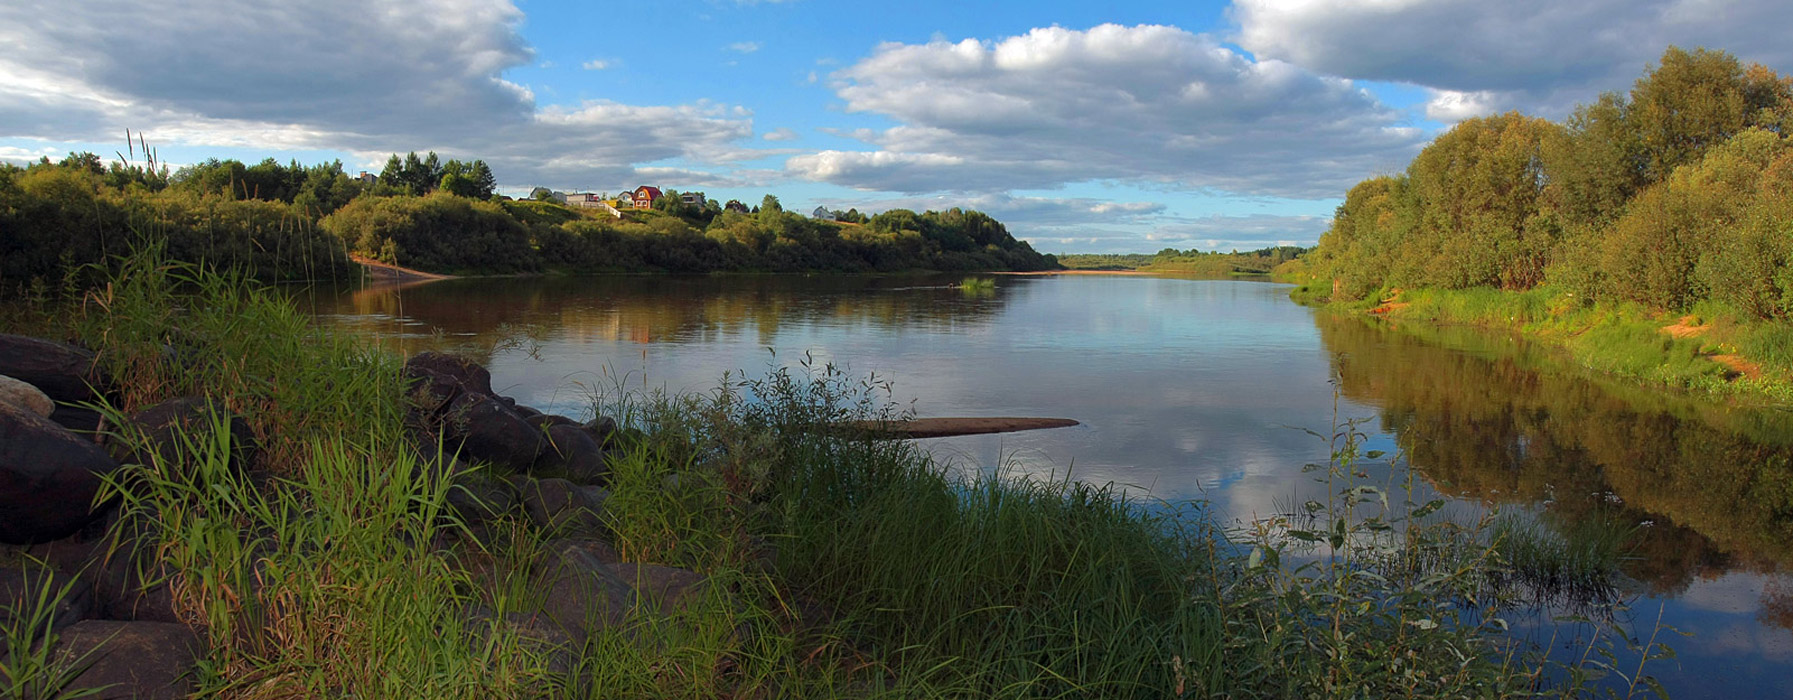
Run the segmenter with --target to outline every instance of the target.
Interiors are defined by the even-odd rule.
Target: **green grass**
[[[200,693],[231,698],[773,697],[1494,697],[1583,692],[1546,686],[1534,669],[1551,662],[1539,651],[1516,647],[1487,622],[1498,610],[1462,618],[1464,597],[1503,566],[1484,530],[1429,519],[1434,509],[1352,481],[1360,435],[1349,421],[1325,436],[1335,455],[1323,474],[1332,496],[1299,519],[1279,517],[1222,529],[1194,505],[1133,500],[1109,486],[998,475],[970,476],[932,461],[910,442],[872,440],[836,429],[844,420],[898,416],[885,383],[806,365],[683,397],[625,391],[595,398],[599,411],[625,420],[628,436],[615,450],[605,533],[626,559],[688,568],[708,577],[700,595],[669,616],[644,616],[565,647],[467,612],[474,605],[501,616],[540,602],[529,573],[547,536],[512,517],[476,537],[445,506],[449,475],[417,459],[403,441],[399,359],[314,330],[289,304],[242,280],[160,260],[148,250],[91,297],[72,327],[107,359],[126,394],[111,416],[188,392],[207,395],[246,418],[268,455],[255,473],[230,465],[237,446],[221,423],[194,429],[171,450],[114,474],[109,488],[124,504],[119,531],[146,536],[151,571],[173,586],[177,612],[203,628],[213,647]]]
[[[1454,290],[1424,289],[1403,290],[1399,294],[1400,307],[1386,310],[1388,319],[1517,331],[1528,338],[1564,349],[1578,365],[1653,386],[1693,390],[1727,396],[1768,398],[1777,401],[1793,401],[1793,324],[1753,321],[1710,301],[1684,315],[1653,311],[1634,303],[1587,303],[1553,287],[1541,287],[1518,292],[1486,288]],[[1760,365],[1762,376],[1744,378],[1712,358],[1734,353]],[[1708,327],[1698,335],[1679,339],[1661,331],[1685,316]],[[1380,301],[1394,297],[1393,290],[1384,290],[1361,301],[1336,304],[1340,310],[1359,311],[1380,307]],[[1302,287],[1290,295],[1299,303],[1324,304],[1324,290]]]

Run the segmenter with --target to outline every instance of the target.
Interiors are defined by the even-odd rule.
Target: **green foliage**
[[[117,256],[147,242],[160,242],[169,256],[222,269],[237,268],[264,279],[313,279],[348,276],[351,264],[339,243],[314,225],[309,216],[295,205],[259,200],[238,201],[223,195],[207,195],[176,186],[155,193],[136,187],[121,191],[109,188],[101,174],[41,164],[25,170],[0,166],[0,226],[7,234],[0,237],[0,293],[11,293],[32,285],[34,280],[54,286],[71,277],[80,285],[93,281],[84,266],[106,267]]]
[[[1788,141],[1793,118],[1793,81],[1719,51],[1670,49],[1626,94],[1608,93],[1579,109],[1561,126],[1515,114],[1465,121],[1437,139],[1417,156],[1403,177],[1373,177],[1350,190],[1316,249],[1303,258],[1301,298],[1318,301],[1384,300],[1420,288],[1468,290],[1448,303],[1479,298],[1478,287],[1520,291],[1549,287],[1549,314],[1555,319],[1579,318],[1590,335],[1573,341],[1584,363],[1676,385],[1710,386],[1725,370],[1699,358],[1716,353],[1656,333],[1668,317],[1709,303],[1738,314],[1740,324],[1793,318],[1793,157]],[[1434,302],[1402,313],[1460,316],[1471,322],[1522,325],[1543,320],[1517,321],[1494,309],[1450,309]],[[1616,309],[1641,304],[1620,323],[1607,323],[1583,312],[1593,308]]]
[[[359,199],[319,221],[319,227],[345,241],[356,252],[388,263],[441,272],[473,271],[507,273],[536,271],[542,267],[542,259],[531,246],[528,229],[498,204],[439,193],[423,197],[406,196]]]

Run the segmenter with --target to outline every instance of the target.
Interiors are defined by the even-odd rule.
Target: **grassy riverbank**
[[[514,513],[473,529],[449,505],[450,494],[492,474],[456,475],[419,461],[404,439],[401,361],[350,338],[324,336],[283,300],[261,288],[144,256],[131,261],[59,331],[98,350],[125,391],[112,411],[127,412],[175,396],[207,394],[246,418],[265,455],[253,472],[232,468],[228,432],[207,433],[114,479],[126,512],[116,531],[143,536],[145,561],[171,585],[177,612],[203,629],[214,650],[200,677],[201,693],[226,697],[1128,697],[1485,697],[1580,694],[1597,669],[1559,666],[1500,634],[1512,560],[1559,572],[1548,531],[1499,542],[1511,528],[1495,520],[1449,522],[1434,503],[1408,503],[1398,485],[1369,485],[1351,475],[1365,459],[1354,422],[1320,434],[1334,457],[1315,471],[1332,496],[1265,520],[1222,527],[1198,507],[1133,501],[1104,486],[961,474],[933,462],[910,442],[870,440],[821,427],[889,413],[878,386],[819,367],[779,371],[692,397],[619,392],[594,398],[594,409],[641,430],[611,454],[610,492],[596,533],[628,561],[683,567],[707,578],[700,594],[671,615],[641,617],[572,646],[502,621],[541,602],[531,567],[555,536]],[[1587,579],[1611,569],[1611,555],[1578,568]],[[1641,679],[1612,676],[1608,687],[1643,690]]]
[[[1793,322],[1761,320],[1714,302],[1701,303],[1684,312],[1655,311],[1632,302],[1583,302],[1563,289],[1545,286],[1519,292],[1488,288],[1385,290],[1356,301],[1325,303],[1323,290],[1315,283],[1292,292],[1294,300],[1350,313],[1365,313],[1380,316],[1395,324],[1406,322],[1468,326],[1518,333],[1529,339],[1563,349],[1578,365],[1648,385],[1686,389],[1751,400],[1793,401]]]

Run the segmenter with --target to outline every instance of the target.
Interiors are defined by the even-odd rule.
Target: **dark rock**
[[[469,526],[485,523],[513,510],[517,504],[517,496],[509,485],[480,473],[475,472],[456,479],[449,489],[446,498],[448,506]]]
[[[62,633],[55,651],[61,658],[77,666],[86,665],[85,670],[75,677],[62,692],[72,694],[87,690],[97,690],[98,694],[86,696],[103,700],[131,698],[142,700],[171,700],[188,697],[194,690],[193,676],[199,661],[206,655],[204,642],[191,628],[180,624],[157,622],[133,622],[89,620],[77,624]]]
[[[93,400],[106,390],[107,380],[97,368],[95,353],[74,346],[25,336],[0,334],[0,374],[31,384],[55,401],[72,403]],[[101,390],[96,394],[95,386]]]
[[[618,432],[618,425],[613,418],[606,416],[599,416],[583,425],[583,430],[589,435],[600,445],[606,449],[610,449],[616,446],[615,442]]]
[[[64,572],[78,575],[90,584],[94,600],[94,616],[107,619],[170,622],[183,622],[175,610],[172,589],[165,570],[146,571],[146,565],[159,568],[161,564],[128,543],[114,545],[109,537],[84,542],[73,539],[59,540],[30,547],[28,554]]]
[[[466,631],[477,643],[475,648],[484,647],[493,631],[506,630],[516,634],[526,650],[540,655],[549,674],[564,675],[572,673],[575,667],[578,649],[584,642],[584,638],[575,639],[563,628],[545,614],[514,612],[500,615],[484,606],[470,605],[465,615]]]
[[[103,450],[48,419],[8,405],[0,405],[0,544],[30,544],[63,538],[75,533],[99,515],[92,505],[101,483],[100,476],[116,469],[117,465]]]
[[[463,392],[462,382],[448,375],[423,367],[411,368],[407,367],[407,376],[413,379],[406,396],[414,408],[428,415],[437,414]]]
[[[577,483],[602,485],[608,482],[609,469],[603,447],[578,425],[556,425],[546,430],[549,447],[535,465],[538,471],[560,475],[569,480]]]
[[[95,410],[77,406],[67,405],[57,405],[54,411],[49,417],[52,421],[72,431],[83,433],[94,433],[100,430],[103,424],[103,417],[101,413]],[[94,435],[96,442],[101,436]]]
[[[0,403],[5,403],[27,410],[40,416],[48,417],[56,410],[53,401],[35,386],[27,382],[0,374]]]
[[[588,532],[599,532],[603,526],[601,515],[610,493],[601,487],[580,486],[564,479],[548,478],[523,480],[519,488],[521,503],[531,522],[544,531],[554,533],[565,531]]]
[[[584,540],[556,540],[545,543],[543,563],[537,588],[547,592],[542,611],[574,637],[587,637],[601,630],[617,627],[638,616],[666,616],[685,608],[701,597],[706,583],[705,577],[687,570],[650,564],[620,563],[613,548],[603,542]]]
[[[219,404],[203,397],[183,397],[165,401],[133,415],[131,421],[143,443],[138,446],[151,450],[168,463],[178,458],[182,437],[197,444],[206,444],[213,429],[221,423],[229,426],[232,468],[240,471],[252,469],[259,450],[259,444],[247,422]],[[148,462],[149,454],[122,454],[126,448],[119,444],[113,452],[120,461]]]
[[[499,464],[519,471],[529,469],[547,447],[547,442],[542,432],[526,422],[512,410],[491,397],[473,393],[463,393],[448,406],[443,423],[443,436],[448,448],[458,447],[462,457]]]
[[[443,378],[452,379],[462,390],[487,396],[494,396],[489,371],[474,361],[462,357],[429,351],[412,356],[407,361],[405,367],[407,376],[415,378],[429,377],[438,381]]]
[[[529,409],[530,413],[524,416],[526,421],[544,431],[557,425],[580,426],[579,422],[568,417],[555,414],[549,414]],[[526,407],[518,407],[521,409]]]
[[[49,566],[29,565],[24,567],[0,569],[0,625],[21,624],[39,624],[30,621],[30,615],[39,611],[39,605],[51,606],[47,612],[52,622],[52,629],[59,630],[73,625],[81,620],[93,617],[99,612],[91,582]]]

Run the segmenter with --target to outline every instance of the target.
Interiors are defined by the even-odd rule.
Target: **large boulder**
[[[405,370],[408,377],[436,381],[451,380],[463,391],[489,396],[495,396],[491,386],[490,372],[474,361],[462,357],[429,351],[412,356],[406,361]]]
[[[43,417],[50,417],[56,409],[53,401],[39,389],[30,383],[0,374],[0,402],[24,409]]]
[[[48,566],[29,564],[16,568],[0,569],[0,627],[26,626],[35,629],[46,620],[57,631],[100,613],[91,582]],[[5,651],[0,649],[0,657],[4,657]]]
[[[518,471],[529,469],[548,446],[544,434],[526,421],[511,408],[489,396],[470,392],[461,394],[446,408],[442,420],[442,435],[447,446],[452,449],[458,447],[460,455],[467,458],[499,464]]]
[[[0,334],[0,374],[31,384],[54,401],[69,403],[94,400],[99,396],[94,387],[100,387],[102,394],[106,384],[104,376],[98,370],[94,353],[75,346],[24,336]]]
[[[536,471],[547,474],[561,476],[575,483],[600,485],[608,482],[609,470],[604,450],[594,438],[577,424],[553,424],[546,432],[549,447],[538,460]]]
[[[605,503],[609,497],[609,492],[601,487],[579,485],[560,478],[534,479],[523,477],[518,479],[518,491],[523,509],[532,523],[545,532],[558,533],[565,531],[595,533],[603,529],[602,515]]]
[[[213,430],[222,424],[230,434],[231,466],[238,470],[252,469],[259,450],[259,443],[247,422],[218,403],[203,397],[182,397],[165,401],[135,414],[129,419],[143,443],[134,446],[157,454],[165,461],[176,459],[183,438],[199,445],[210,439]],[[118,459],[147,463],[151,454],[124,454],[130,447],[116,444],[113,453]]]
[[[624,625],[633,620],[666,616],[684,609],[702,597],[706,583],[705,577],[692,571],[658,565],[621,562],[614,549],[599,540],[553,540],[544,545],[537,590],[546,591],[542,612],[576,639],[587,639],[593,634]]]
[[[99,515],[93,504],[101,484],[101,476],[115,470],[118,464],[99,447],[42,416],[7,405],[0,405],[0,544],[33,544],[73,535]]]
[[[191,628],[180,624],[157,622],[87,620],[79,623],[62,632],[55,653],[64,661],[77,668],[86,667],[63,689],[66,694],[77,694],[83,691],[98,691],[88,697],[104,700],[120,699],[157,700],[187,698],[193,693],[195,669],[206,654],[206,645]]]

